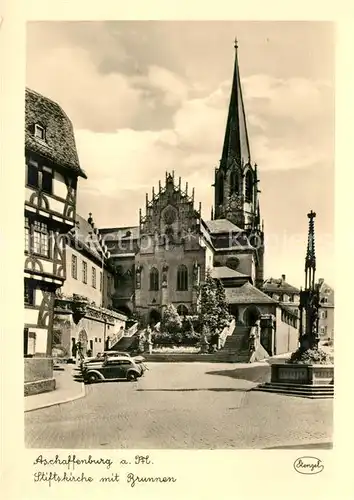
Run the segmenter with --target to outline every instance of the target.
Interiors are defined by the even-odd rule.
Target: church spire
[[[245,114],[242,93],[238,60],[238,42],[235,38],[234,49],[235,47],[235,57],[233,79],[226,128],[223,148],[220,167],[227,168],[229,161],[234,159],[240,164],[245,164],[251,161]]]

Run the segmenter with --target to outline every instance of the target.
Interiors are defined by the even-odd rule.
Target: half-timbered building
[[[80,166],[76,148],[72,123],[66,114],[58,104],[30,89],[25,89],[25,205],[24,291],[25,312],[24,337],[24,356],[34,358],[51,356],[54,294],[57,288],[62,286],[66,277],[65,246],[64,236],[75,224],[77,183],[78,177],[87,178]],[[32,369],[32,378],[35,378],[35,373]],[[32,367],[37,363],[32,362]]]

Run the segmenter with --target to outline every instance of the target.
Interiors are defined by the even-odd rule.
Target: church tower
[[[257,164],[252,165],[243,99],[238,62],[238,49],[237,42],[235,42],[235,58],[233,78],[229,108],[221,160],[220,165],[215,172],[215,219],[227,219],[233,223],[241,229],[255,229],[259,227],[260,221],[260,212],[258,198],[258,183]]]
[[[263,262],[264,248],[263,225],[260,216],[258,180],[257,164],[252,164],[247,128],[238,61],[238,49],[237,40],[235,40],[235,59],[232,86],[224,140],[221,159],[219,167],[215,169],[214,196],[214,219],[226,219],[235,225],[238,229],[247,234],[251,244],[255,246],[256,276],[256,285],[261,289],[263,282]]]

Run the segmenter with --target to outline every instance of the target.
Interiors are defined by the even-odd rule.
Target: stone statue
[[[139,289],[141,288],[141,273],[142,267],[139,265],[137,265],[136,270],[136,288]]]
[[[162,268],[162,287],[166,288],[168,284],[168,269],[169,269],[167,264],[164,264]]]

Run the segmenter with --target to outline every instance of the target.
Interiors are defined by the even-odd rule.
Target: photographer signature
[[[323,462],[318,458],[309,456],[305,456],[296,459],[293,465],[296,472],[303,474],[317,474],[323,471],[324,467]]]

